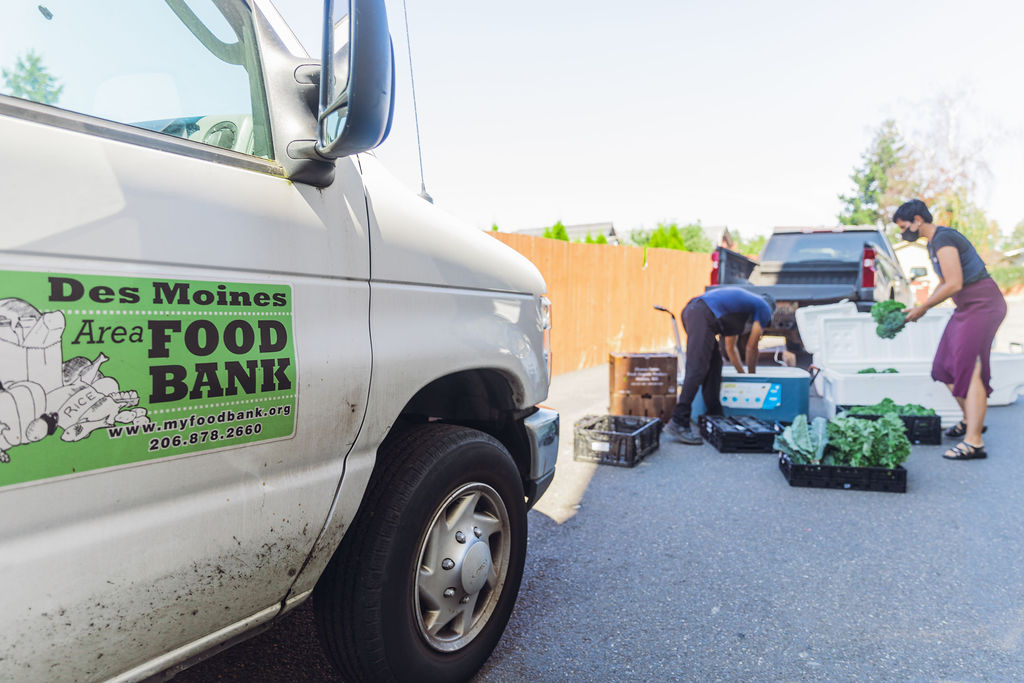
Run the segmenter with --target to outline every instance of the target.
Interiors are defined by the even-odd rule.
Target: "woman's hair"
[[[897,209],[893,215],[893,222],[904,220],[912,222],[915,216],[919,216],[927,223],[931,223],[933,219],[932,215],[923,201],[919,199],[914,199],[904,203]]]

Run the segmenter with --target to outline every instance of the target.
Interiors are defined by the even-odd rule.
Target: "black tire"
[[[418,425],[385,442],[378,454],[379,463],[353,523],[317,585],[313,598],[319,632],[326,652],[344,678],[355,683],[366,681],[462,681],[470,679],[487,659],[503,633],[517,597],[525,562],[527,518],[520,474],[507,450],[497,440],[479,431],[451,425]],[[453,613],[456,619],[444,622]]]

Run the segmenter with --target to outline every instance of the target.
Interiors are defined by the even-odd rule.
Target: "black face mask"
[[[914,231],[908,228],[908,229],[902,231],[901,236],[903,240],[909,242],[913,242],[917,241],[921,234],[917,231]]]

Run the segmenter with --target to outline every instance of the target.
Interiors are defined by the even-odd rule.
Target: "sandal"
[[[979,459],[983,459],[987,457],[987,453],[983,446],[974,446],[965,442],[961,442],[944,453],[943,457],[947,459],[960,460]]]
[[[964,436],[966,433],[966,425],[965,421],[961,420],[957,424],[945,431],[946,436],[957,438]],[[983,425],[982,429],[982,433],[987,432],[987,425]]]

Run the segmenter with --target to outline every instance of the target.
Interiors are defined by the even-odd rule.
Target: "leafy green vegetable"
[[[874,430],[872,445],[873,450],[872,459],[876,466],[887,468],[893,468],[905,461],[909,456],[911,449],[910,443],[906,436],[906,430],[903,422],[896,414],[888,413],[878,420],[873,422]]]
[[[876,332],[879,337],[891,339],[899,333],[906,324],[905,314],[901,312],[904,308],[904,304],[898,301],[886,300],[874,304],[871,309],[871,314],[877,325]]]
[[[852,406],[846,409],[845,413],[860,415],[883,415],[889,413],[894,413],[898,415],[919,416],[932,416],[936,414],[935,410],[916,404],[898,404],[889,398],[885,398],[880,403],[868,406]]]
[[[870,311],[873,318],[877,323],[882,323],[886,316],[890,315],[894,312],[898,312],[903,310],[904,306],[901,302],[893,300],[883,300],[874,304]]]
[[[838,417],[829,422],[827,430],[830,460],[833,464],[860,467],[876,467],[893,468],[906,460],[910,453],[910,445],[903,422],[896,413],[888,412],[876,421],[865,420],[853,417]]]
[[[838,417],[829,422],[827,429],[831,455],[834,463],[839,465],[866,466],[870,458],[874,422],[855,418]]]
[[[898,413],[899,415],[922,416],[934,416],[937,414],[935,410],[918,404],[905,404],[900,407]]]
[[[858,374],[890,374],[900,372],[895,368],[887,368],[883,370],[878,370],[872,367],[868,367],[858,371]]]
[[[819,417],[814,419],[812,423],[808,426],[807,415],[800,414],[795,417],[792,424],[784,429],[782,433],[776,436],[773,447],[778,451],[787,455],[793,464],[819,464],[828,441],[826,419]]]

